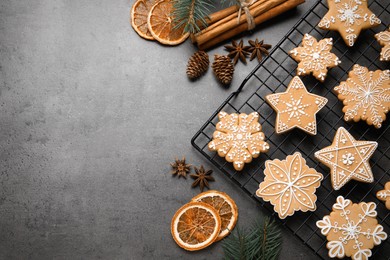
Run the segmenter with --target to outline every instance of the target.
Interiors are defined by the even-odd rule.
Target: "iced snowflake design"
[[[332,185],[335,190],[339,190],[343,186],[352,179],[369,183],[374,180],[370,165],[368,161],[377,147],[378,143],[373,141],[356,141],[350,133],[345,128],[341,127],[337,130],[332,145],[314,153],[316,158],[331,169],[331,177]]]
[[[386,118],[386,114],[390,108],[390,70],[384,70],[370,71],[366,68],[358,65],[354,65],[353,70],[349,72],[349,78],[345,81],[341,82],[340,85],[334,88],[335,92],[338,94],[338,98],[343,101],[344,105],[343,110],[345,114],[344,118],[347,122],[352,120],[356,122],[360,120],[365,120],[369,125],[373,125],[377,128],[382,127],[382,123]]]
[[[390,59],[390,27],[388,30],[381,32],[377,33],[375,36],[375,37],[381,46],[383,46],[383,47],[380,54],[380,60],[383,61],[389,61]]]
[[[386,208],[390,210],[390,181],[388,181],[385,185],[384,189],[377,192],[376,197],[380,200],[385,202],[386,206]]]
[[[320,81],[324,81],[328,71],[328,69],[336,66],[340,64],[341,62],[338,57],[334,54],[330,52],[333,45],[332,38],[327,38],[323,39],[318,42],[314,37],[308,34],[305,34],[302,41],[302,46],[295,48],[288,53],[292,56],[292,58],[299,62],[297,70],[297,75],[307,75],[311,73]]]
[[[377,214],[376,209],[376,204],[373,202],[352,203],[352,201],[341,196],[338,196],[336,202],[333,206],[333,210],[330,215],[325,216],[323,219],[316,222],[317,227],[320,228],[322,235],[326,236],[328,241],[327,246],[329,250],[329,256],[332,258],[338,257],[339,258],[350,257],[355,260],[367,260],[372,254],[371,249],[376,245],[378,245],[388,237],[384,230],[383,226],[379,224],[376,218]]]
[[[259,122],[259,115],[257,112],[253,112],[248,115],[243,113],[239,114],[234,113],[229,115],[225,112],[220,112],[218,115],[220,121],[216,124],[216,130],[213,135],[213,140],[208,144],[208,148],[212,151],[217,151],[219,156],[224,157],[229,162],[233,162],[234,168],[238,171],[242,170],[245,163],[251,162],[253,158],[257,158],[260,154],[269,151],[269,145],[264,140],[265,137],[263,132],[261,132],[261,126]]]
[[[277,133],[282,133],[297,127],[312,135],[316,135],[317,131],[316,114],[324,107],[328,100],[325,98],[308,92],[301,79],[296,75],[289,84],[286,92],[279,93],[268,95],[266,96],[266,100],[273,108],[277,113],[275,129]]]
[[[380,19],[373,13],[368,9],[367,0],[328,0],[329,11],[327,13],[322,19],[318,25],[321,28],[327,30],[335,30],[339,32],[347,45],[353,46],[357,38],[362,30],[374,27],[381,23]]]
[[[294,214],[294,212],[300,210],[304,212],[309,211],[316,211],[316,203],[317,198],[315,192],[320,185],[323,176],[314,169],[307,166],[305,161],[300,153],[297,152],[293,155],[287,156],[286,160],[269,160],[265,162],[266,167],[264,173],[265,177],[264,181],[260,184],[256,194],[260,197],[274,205],[274,210],[278,213],[279,218],[283,219]]]

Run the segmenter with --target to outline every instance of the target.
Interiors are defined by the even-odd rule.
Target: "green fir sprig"
[[[193,33],[199,32],[201,29],[199,25],[203,27],[207,27],[207,23],[206,19],[210,13],[210,9],[214,6],[213,0],[173,0],[173,4],[174,10],[172,14],[175,24],[175,28],[180,28],[184,25],[184,32],[188,32]]]
[[[227,238],[224,241],[222,246],[224,251],[225,260],[237,259],[242,260],[274,260],[278,258],[281,248],[282,241],[281,232],[277,224],[266,217],[264,220],[256,222],[249,230],[244,230],[237,228],[236,234],[232,234]]]

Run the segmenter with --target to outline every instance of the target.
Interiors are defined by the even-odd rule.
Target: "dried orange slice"
[[[158,2],[154,5],[149,13],[147,21],[149,30],[154,38],[158,41],[163,44],[170,45],[177,45],[185,41],[188,37],[190,33],[184,33],[184,26],[178,28],[174,28],[175,26],[172,15],[173,8],[173,4],[171,0],[163,0]]]
[[[131,12],[131,24],[134,30],[142,37],[149,40],[153,40],[154,39],[148,28],[147,20],[149,12],[156,1],[154,0],[137,0],[132,7]]]
[[[175,214],[171,223],[171,233],[176,243],[181,247],[189,251],[193,251],[202,249],[213,243],[220,233],[221,225],[221,220],[216,210],[211,206],[205,203],[199,202],[191,202],[181,207]]]
[[[216,242],[227,236],[232,230],[235,226],[238,219],[238,210],[237,206],[234,201],[226,193],[214,190],[209,190],[198,195],[193,198],[192,201],[197,202],[202,202],[208,204],[212,206],[216,209],[218,213],[221,218],[221,231],[216,240]]]

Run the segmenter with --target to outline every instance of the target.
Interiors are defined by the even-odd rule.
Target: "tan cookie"
[[[308,34],[305,34],[302,41],[302,46],[298,47],[294,49],[289,52],[293,59],[299,62],[297,70],[297,75],[307,75],[313,73],[314,77],[322,82],[324,81],[328,71],[328,68],[332,68],[340,64],[341,62],[338,57],[334,54],[330,52],[333,46],[333,38],[324,38],[318,42],[314,37]]]
[[[353,46],[357,38],[362,30],[371,28],[376,26],[381,23],[380,19],[373,13],[368,9],[367,0],[327,0],[328,4],[329,10],[326,14],[322,19],[318,25],[321,28],[325,30],[331,30],[338,31],[348,46]]]
[[[218,115],[220,121],[216,124],[216,130],[213,135],[213,140],[208,144],[208,148],[212,151],[217,151],[219,156],[224,157],[229,162],[233,162],[233,166],[237,171],[241,171],[246,163],[252,162],[252,158],[257,158],[260,154],[269,151],[269,145],[264,140],[265,137],[263,132],[261,132],[261,126],[259,122],[259,115],[257,112],[253,112],[248,115],[243,113],[239,114],[234,113],[228,114],[225,112],[220,112]]]
[[[362,120],[366,121],[368,125],[373,125],[377,128],[381,127],[383,122],[386,118],[386,114],[390,108],[390,70],[384,70],[370,71],[366,68],[355,64],[353,70],[349,72],[349,78],[345,81],[341,82],[340,85],[334,88],[335,92],[338,94],[338,98],[343,102],[344,106],[342,111],[345,113],[344,118],[347,121],[357,121]]]
[[[333,206],[333,210],[330,215],[326,215],[323,219],[316,222],[317,227],[321,229],[321,233],[327,238],[328,242],[326,246],[329,250],[329,257],[334,258],[344,258],[345,256],[350,257],[355,260],[367,260],[372,254],[371,250],[375,245],[379,245],[383,241],[387,239],[387,235],[384,231],[383,226],[379,224],[376,218],[377,214],[376,209],[376,204],[373,202],[352,203],[352,201],[341,196],[338,196],[336,202]]]
[[[314,94],[309,93],[300,78],[296,75],[289,84],[286,92],[279,93],[268,95],[266,96],[266,100],[277,113],[275,129],[276,127],[276,133],[282,133],[297,127],[310,134],[316,135],[317,131],[316,115],[325,105],[329,101],[325,98]]]
[[[386,208],[390,210],[390,181],[386,183],[384,189],[377,192],[376,197],[380,200],[385,202],[386,206]]]
[[[380,60],[383,61],[389,61],[390,59],[390,27],[388,30],[375,34],[375,37],[381,46],[383,46],[383,47],[380,54]]]
[[[259,186],[256,195],[271,203],[281,219],[283,219],[294,214],[294,212],[299,210],[304,212],[309,211],[316,211],[316,203],[317,198],[315,192],[320,185],[323,176],[314,169],[307,166],[305,161],[300,153],[297,152],[293,155],[289,155],[286,159],[281,161],[277,159],[273,160],[269,160],[265,162],[266,167],[264,171],[265,179]]]
[[[374,152],[378,145],[378,143],[373,141],[356,141],[350,133],[345,128],[341,127],[337,130],[332,145],[325,148],[315,153],[315,157],[321,162],[326,165],[331,169],[331,179],[332,185],[335,190],[339,190],[343,186],[352,179],[363,182],[369,183],[373,182],[374,178],[368,161]]]

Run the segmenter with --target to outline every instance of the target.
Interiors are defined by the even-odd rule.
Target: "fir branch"
[[[184,32],[196,33],[196,32],[200,31],[199,23],[204,27],[208,25],[206,20],[210,12],[210,8],[214,6],[212,0],[172,0],[174,9],[172,15],[174,19],[175,25],[175,29],[179,28],[184,26]]]
[[[225,257],[225,259],[233,259],[250,260],[254,259],[267,260],[274,260],[278,258],[281,248],[281,233],[279,228],[276,223],[268,218],[267,218],[254,224],[248,232],[244,232],[243,230],[237,229],[237,235],[233,234],[224,240],[223,246]]]

